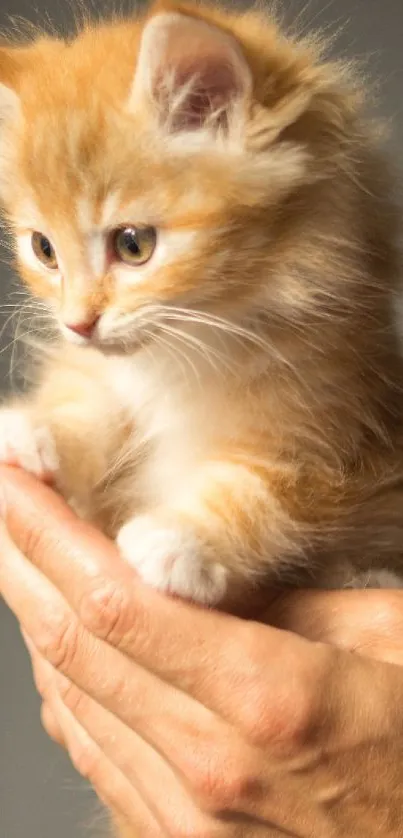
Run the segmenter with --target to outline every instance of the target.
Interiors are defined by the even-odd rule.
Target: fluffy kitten
[[[233,603],[250,586],[275,580],[332,585],[348,583],[356,574],[403,567],[402,368],[393,314],[398,282],[396,218],[385,168],[362,112],[362,95],[340,66],[322,60],[316,43],[286,39],[272,20],[254,12],[230,13],[209,7],[167,2],[134,19],[86,26],[71,40],[43,37],[31,43],[5,45],[0,49],[1,190],[6,213],[14,233],[21,275],[34,295],[45,302],[61,336],[47,352],[34,388],[3,408],[0,418],[1,457],[49,478],[78,511],[116,538],[123,555],[151,585],[206,603]]]

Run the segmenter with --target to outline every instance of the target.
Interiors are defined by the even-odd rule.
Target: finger
[[[166,761],[185,777],[194,776],[196,789],[208,786],[212,772],[219,778],[219,792],[226,800],[230,789],[239,783],[240,772],[250,772],[249,764],[254,763],[253,749],[246,749],[241,737],[234,732],[229,735],[226,724],[207,709],[186,695],[178,692],[137,666],[124,655],[90,635],[80,626],[59,593],[23,557],[4,532],[0,535],[0,585],[8,603],[15,611],[25,629],[24,634],[34,638],[34,649],[30,640],[26,641],[32,657],[37,685],[42,695],[47,695],[48,685],[38,667],[37,649],[84,692],[110,711],[165,757]],[[75,709],[75,692],[69,689],[63,699]],[[61,650],[67,638],[74,652]],[[55,642],[54,637],[58,632],[61,640]],[[76,640],[70,640],[73,632]]]
[[[51,664],[80,685],[82,689],[94,692],[104,700],[111,710],[115,710],[118,704],[127,705],[132,711],[131,722],[139,715],[137,721],[146,714],[148,718],[159,711],[162,696],[168,713],[171,706],[176,715],[183,712],[180,695],[126,658],[114,649],[89,633],[81,624],[60,593],[20,552],[10,538],[2,523],[0,523],[0,586],[4,599],[17,616],[23,628],[23,636],[32,654],[33,647],[28,638],[33,638],[34,645]],[[105,677],[105,673],[113,673],[110,679]],[[183,702],[190,700],[184,695]]]
[[[250,778],[247,795],[243,801],[239,788],[233,788],[226,798],[214,795],[217,777],[209,776],[203,793],[192,800],[187,789],[194,793],[194,779],[192,775],[179,782],[177,777],[152,749],[120,724],[93,701],[89,700],[69,685],[56,672],[54,686],[63,702],[67,694],[70,708],[72,693],[75,693],[73,715],[103,753],[137,789],[166,834],[175,838],[179,835],[213,835],[217,838],[243,838],[246,834],[264,838],[270,835],[294,835],[294,825],[302,822],[312,836],[316,827],[326,830],[328,822],[326,813],[321,820],[315,805],[309,805],[311,776],[306,776],[304,795],[295,795],[295,787],[282,788],[279,800],[277,790],[284,782],[284,763],[274,761],[273,770],[263,774],[259,783]]]
[[[313,641],[320,641],[391,663],[403,664],[403,590],[361,590],[320,591],[312,590],[287,592],[279,596],[264,614],[264,620],[279,628],[295,632]]]
[[[163,787],[171,800],[168,826],[175,836],[180,830],[174,819],[179,815],[194,825],[202,819],[199,810],[191,800],[195,800],[204,813],[203,822],[207,812],[221,811],[234,803],[234,795],[238,793],[238,804],[242,803],[239,789],[246,790],[258,785],[260,768],[253,749],[238,739],[237,733],[209,714],[207,724],[204,715],[187,713],[179,718],[172,715],[165,703],[163,692],[158,690],[158,703],[141,727],[146,733],[141,737],[120,721],[118,717],[106,711],[67,679],[59,675],[40,655],[28,637],[26,641],[32,658],[37,687],[45,702],[56,688],[63,701],[94,740],[127,777],[137,784],[145,783],[141,791],[151,807],[155,788]],[[163,809],[156,808],[160,818],[167,817],[164,799],[160,799]],[[147,695],[140,689],[142,701],[148,707]],[[130,705],[130,695],[123,697],[123,705]],[[140,779],[136,776],[140,765]],[[120,717],[127,715],[127,708]]]
[[[41,695],[46,701],[50,700],[55,691],[91,739],[120,772],[138,791],[160,825],[171,835],[183,834],[184,825],[188,824],[194,834],[209,834],[214,824],[212,816],[205,812],[192,797],[190,779],[174,771],[165,758],[152,748],[145,741],[57,672],[37,654],[35,663]],[[164,795],[156,794],[156,789],[164,789]]]
[[[256,665],[266,667],[274,685],[279,674],[285,678],[290,664],[290,679],[294,678],[294,654],[289,662],[285,651],[290,639],[276,630],[267,628],[261,632],[262,644],[258,650],[256,643],[256,633],[243,621],[227,615],[205,610],[162,595],[141,583],[130,569],[125,567],[111,543],[88,525],[78,521],[61,500],[47,487],[37,483],[32,477],[15,469],[3,467],[0,471],[2,487],[5,498],[7,527],[17,546],[59,589],[88,631],[124,652],[140,665],[177,688],[188,693],[228,719],[238,721],[245,695],[252,695],[255,684]],[[311,645],[294,637],[293,642],[297,660],[306,668],[312,660]]]
[[[40,669],[42,665],[46,671],[40,676],[41,683],[56,689],[80,723],[102,750],[136,786],[140,788],[142,794],[165,827],[170,835],[183,834],[183,824],[187,822],[190,834],[210,834],[213,830],[215,818],[227,812],[228,816],[218,835],[226,835],[225,823],[231,828],[230,835],[235,837],[237,820],[233,812],[254,818],[264,811],[266,828],[280,816],[284,821],[284,816],[276,809],[276,796],[272,797],[270,791],[284,770],[284,764],[273,756],[271,768],[266,764],[264,772],[258,758],[255,772],[249,769],[248,750],[244,744],[244,759],[240,754],[239,763],[242,767],[236,776],[222,753],[223,746],[222,741],[210,741],[210,760],[206,772],[202,748],[196,748],[197,760],[187,775],[182,775],[182,785],[178,789],[176,772],[172,772],[167,765],[161,767],[159,755],[152,753],[138,737],[134,737],[112,717],[56,673],[52,673],[49,665],[38,662]],[[291,827],[296,815],[307,818],[305,794],[302,801],[302,814],[297,800],[284,789],[282,793],[282,807],[287,799],[287,811]],[[221,770],[218,761],[214,761],[214,746],[220,752]],[[155,788],[164,788],[164,796],[156,798]],[[196,808],[186,792],[187,788],[197,804]],[[141,765],[140,779],[137,773]]]
[[[41,709],[41,721],[44,729],[51,739],[52,739],[59,745],[65,748],[67,747],[64,737],[62,729],[54,713],[49,704],[43,702]]]
[[[90,782],[104,804],[129,824],[134,833],[148,838],[161,838],[166,834],[149,809],[138,790],[121,774],[114,764],[110,762],[65,706],[55,690],[48,695],[47,715],[55,718],[55,723],[60,729],[72,762],[78,773]]]

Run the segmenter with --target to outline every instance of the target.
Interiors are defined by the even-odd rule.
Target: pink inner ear
[[[213,114],[217,113],[217,120],[224,116],[225,110],[237,94],[239,85],[232,66],[224,63],[217,57],[206,56],[201,59],[191,59],[173,68],[175,93],[180,97],[181,89],[185,93],[177,109],[172,113],[171,127],[175,130],[198,129]],[[159,99],[162,92],[160,87]],[[162,76],[159,82],[163,82]]]
[[[240,47],[236,40],[218,27],[195,18],[177,13],[163,13],[152,19],[144,30],[136,75],[135,95],[139,94],[144,84],[151,93],[160,115],[165,120],[170,130],[194,130],[200,127],[213,115],[216,122],[225,123],[234,102],[243,99],[251,89],[251,74]]]

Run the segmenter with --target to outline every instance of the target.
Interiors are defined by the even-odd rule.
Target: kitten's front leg
[[[103,483],[110,467],[118,458],[131,434],[131,424],[117,403],[111,411],[111,394],[108,382],[103,380],[97,368],[87,370],[83,361],[81,367],[55,364],[45,372],[38,388],[0,407],[0,462],[18,466],[53,485],[81,516],[99,524],[104,530],[112,535],[116,533],[117,504],[116,496],[112,491],[110,506],[103,490]]]
[[[146,582],[162,590],[206,604],[215,605],[231,594],[232,582],[244,584],[266,573],[287,555],[297,556],[300,551],[297,528],[273,493],[268,473],[264,476],[243,465],[229,462],[208,463],[198,471],[190,485],[168,504],[149,514],[143,514],[128,521],[119,532],[117,542],[123,556],[139,573]]]
[[[170,510],[166,509],[154,514],[143,514],[130,520],[119,532],[117,542],[123,556],[138,572],[145,582],[161,590],[198,602],[212,605],[217,603],[223,599],[227,589],[228,570],[220,560],[219,552],[213,538],[210,541],[197,521],[181,515],[179,510]]]

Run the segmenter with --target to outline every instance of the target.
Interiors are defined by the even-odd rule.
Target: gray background
[[[93,817],[94,799],[92,793],[70,768],[67,758],[47,738],[41,728],[39,718],[39,701],[33,686],[29,662],[13,618],[0,601],[0,838],[80,838],[99,832]],[[403,158],[403,0],[307,0],[278,0],[283,2],[287,17],[292,21],[304,7],[304,21],[315,26],[331,25],[333,31],[343,26],[337,42],[337,53],[367,57],[371,75],[380,81],[381,112],[392,120],[391,152],[400,165]],[[46,15],[58,23],[69,20],[70,0],[37,0],[34,4],[27,0],[0,0],[0,28],[5,25],[9,16],[21,16],[43,24]],[[8,308],[0,312],[0,378],[2,391],[9,389],[12,323],[6,324]],[[6,265],[0,266],[1,305],[10,300],[10,272]],[[105,4],[93,0],[93,8],[103,8]]]

